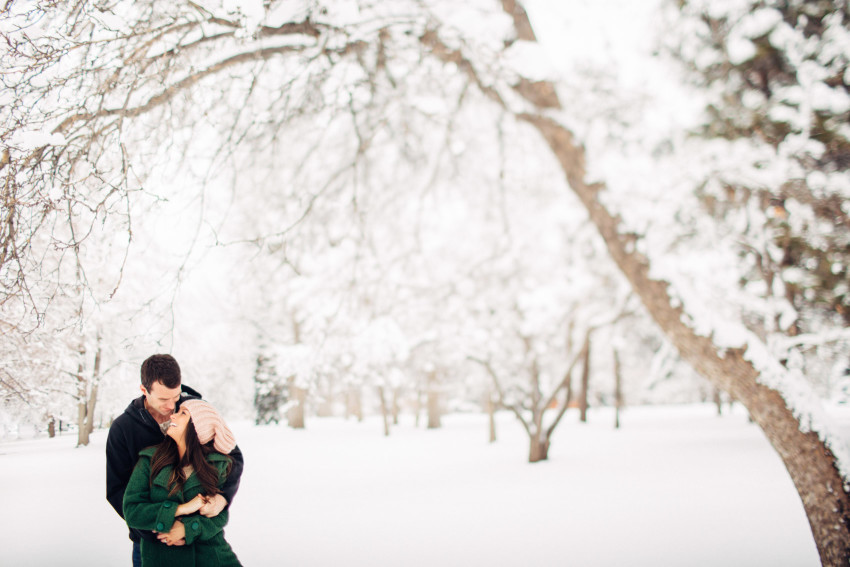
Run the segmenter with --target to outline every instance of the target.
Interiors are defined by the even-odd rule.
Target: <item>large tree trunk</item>
[[[719,349],[710,338],[699,335],[683,322],[682,307],[675,307],[667,289],[668,283],[650,278],[649,261],[636,251],[633,235],[619,233],[619,222],[596,197],[605,185],[585,183],[585,157],[583,148],[574,141],[572,133],[553,119],[536,113],[514,113],[519,120],[526,121],[542,135],[556,158],[570,186],[586,208],[592,221],[604,240],[610,254],[655,321],[676,347],[683,358],[712,383],[743,404],[781,457],[802,500],[823,565],[844,566],[850,564],[850,497],[834,456],[815,432],[805,432],[779,393],[758,381],[759,373],[738,349]],[[445,45],[435,33],[427,32],[420,39],[440,60],[457,65],[486,96],[509,111],[509,107],[495,88],[484,83],[464,54]],[[520,80],[515,87],[518,93],[539,108],[558,107],[557,98],[550,96],[555,87],[549,82],[531,83]],[[525,11],[513,0],[503,0],[503,6],[515,21],[519,40],[535,41]]]
[[[539,130],[558,159],[570,185],[588,210],[591,219],[604,239],[611,256],[625,275],[653,318],[677,348],[682,357],[712,383],[742,403],[765,434],[782,459],[801,497],[823,565],[848,565],[850,561],[850,496],[846,490],[834,456],[814,432],[802,432],[800,423],[779,393],[758,381],[759,373],[738,349],[722,350],[709,338],[698,334],[684,323],[682,308],[675,306],[668,292],[666,282],[654,280],[649,276],[649,261],[634,250],[631,236],[619,233],[619,222],[596,198],[603,186],[585,184],[584,152],[573,140],[571,133],[562,126],[549,118],[529,114],[520,116]]]
[[[597,198],[604,185],[585,183],[585,156],[583,148],[574,141],[572,133],[554,120],[538,114],[528,113],[516,116],[535,127],[545,139],[564,173],[571,188],[581,200],[606,244],[609,253],[626,277],[654,320],[677,348],[681,356],[712,383],[743,404],[760,427],[782,459],[798,491],[807,514],[822,564],[831,566],[850,565],[850,497],[834,456],[815,432],[805,432],[779,392],[759,382],[759,373],[739,349],[719,349],[710,338],[699,335],[683,322],[683,309],[675,306],[668,292],[668,283],[650,278],[649,261],[635,250],[634,235],[620,233],[618,221]],[[550,82],[530,83],[520,80],[515,88],[518,93],[539,108],[560,106],[556,98],[546,95],[556,91]],[[536,41],[525,10],[516,0],[502,0],[503,8],[514,19],[518,39]],[[495,101],[501,102],[501,98],[490,90],[487,94]],[[476,78],[472,66],[464,66],[464,71]],[[449,52],[436,53],[445,59]]]

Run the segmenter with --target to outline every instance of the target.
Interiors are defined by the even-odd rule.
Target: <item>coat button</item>
[[[192,525],[192,529],[194,530],[198,530],[199,526],[198,522],[194,522]]]
[[[163,504],[164,508],[170,508],[172,503],[170,502],[166,502]]]
[[[160,522],[159,521],[156,525],[156,530],[158,531],[162,531],[164,528],[164,524]]]

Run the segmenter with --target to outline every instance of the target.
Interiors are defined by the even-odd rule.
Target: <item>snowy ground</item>
[[[802,507],[788,474],[758,428],[748,422],[741,408],[719,419],[708,405],[627,409],[620,431],[612,429],[613,417],[609,409],[592,410],[589,424],[579,425],[570,414],[554,439],[549,462],[528,465],[524,430],[509,414],[499,415],[497,444],[487,444],[486,416],[468,414],[447,416],[441,430],[416,429],[409,417],[385,439],[378,419],[350,423],[337,418],[311,419],[305,431],[238,423],[232,425],[246,457],[246,469],[226,534],[245,566],[542,566],[675,565],[727,567],[761,565],[805,567],[820,564]],[[99,431],[88,448],[74,449],[74,437],[0,443],[0,566],[130,566],[130,544],[122,523],[104,499],[104,431]]]

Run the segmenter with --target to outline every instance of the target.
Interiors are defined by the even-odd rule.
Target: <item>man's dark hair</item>
[[[146,359],[141,366],[141,383],[149,392],[155,382],[159,382],[169,389],[173,389],[181,386],[181,370],[175,358],[167,354],[155,354]]]

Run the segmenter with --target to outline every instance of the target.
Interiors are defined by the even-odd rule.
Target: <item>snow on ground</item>
[[[498,443],[488,444],[486,416],[462,413],[446,416],[442,430],[417,429],[408,415],[387,439],[377,418],[358,423],[336,418],[310,419],[304,432],[281,426],[256,427],[249,423],[233,423],[247,465],[225,534],[245,566],[542,566],[675,565],[727,567],[761,565],[805,567],[820,564],[800,500],[781,462],[757,426],[749,423],[741,407],[719,419],[711,405],[629,408],[622,416],[623,428],[614,431],[611,409],[592,409],[587,425],[568,413],[554,439],[548,462],[528,465],[526,434],[510,414],[498,415]],[[0,533],[0,566],[130,566],[130,546],[123,524],[104,498],[105,431],[98,431],[89,447],[76,449],[74,436],[0,443]]]

